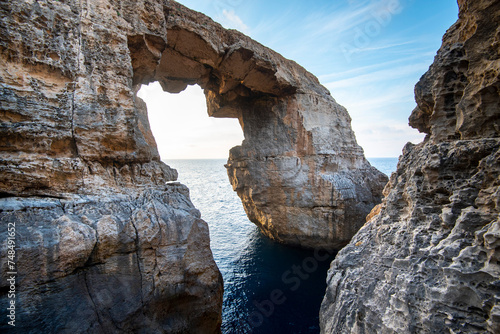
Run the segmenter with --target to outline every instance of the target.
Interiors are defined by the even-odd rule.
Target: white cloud
[[[249,28],[243,21],[234,11],[235,10],[229,10],[224,9],[222,12],[222,16],[220,18],[220,24],[226,28],[235,29],[240,31],[244,33],[248,33],[249,29]]]
[[[316,12],[307,16],[305,24],[305,28],[313,32],[313,36],[320,36],[326,34],[330,34],[341,35],[345,32],[350,30],[366,21],[367,17],[373,6],[364,6],[366,7],[350,8],[347,10],[333,10],[322,12]]]
[[[401,153],[403,148],[407,142],[411,142],[415,144],[419,143],[424,139],[425,135],[420,133],[416,130],[409,127],[406,123],[387,120],[379,120],[370,124],[366,123],[362,124],[358,124],[353,121],[353,130],[355,131],[358,144],[362,146],[367,157],[398,157]]]
[[[387,8],[390,3],[400,2],[397,0],[382,0],[380,1],[361,1],[356,3],[352,2],[348,7],[342,8],[331,7],[322,12],[317,12],[307,17],[306,27],[314,31],[314,35],[322,35],[326,34],[340,37],[348,32],[353,32],[355,28],[365,28],[365,25],[369,22],[377,23],[381,28],[390,23],[392,16],[400,14],[395,12],[391,13]],[[383,12],[384,16],[382,21],[377,15]]]
[[[375,71],[370,72],[336,81],[334,81],[324,84],[328,89],[333,90],[339,88],[354,87],[358,87],[361,85],[366,85],[378,82],[390,81],[395,79],[408,77],[409,75],[416,74],[422,75],[428,68],[429,64],[426,62],[421,62],[416,64],[412,64],[396,67]]]
[[[398,64],[408,64],[414,63],[415,60],[422,62],[427,58],[429,58],[428,65],[432,62],[432,58],[436,53],[435,51],[429,52],[422,52],[421,49],[419,53],[415,49],[407,51],[412,55],[405,57],[399,57],[395,59],[381,63],[377,63],[365,66],[355,67],[345,71],[337,72],[326,74],[320,75],[319,78],[322,81],[332,80],[337,81],[343,78],[351,78],[354,76],[361,74],[368,73],[390,67],[390,68],[394,68]]]
[[[367,47],[360,49],[360,52],[368,52],[377,51],[394,48],[396,47],[403,46],[411,44],[414,44],[414,41],[408,41],[406,42],[397,43],[387,44],[383,44],[375,45],[371,47]]]

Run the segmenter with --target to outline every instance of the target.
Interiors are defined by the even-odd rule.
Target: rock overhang
[[[386,177],[369,165],[355,139],[347,110],[335,102],[328,90],[319,83],[318,79],[296,63],[261,45],[238,31],[225,29],[202,14],[192,11],[171,0],[162,6],[165,20],[162,34],[150,34],[128,35],[128,42],[134,75],[133,86],[158,81],[166,92],[178,93],[189,85],[198,84],[205,92],[208,116],[238,118],[246,138],[241,146],[232,149],[226,166],[231,183],[242,199],[249,218],[259,226],[265,234],[278,241],[304,247],[320,246],[330,248],[341,248],[364,222],[364,218],[371,208],[380,201],[382,189],[386,182]],[[352,182],[353,196],[344,198],[345,189],[338,189],[338,183],[328,181],[341,177]],[[293,235],[309,230],[306,236]],[[288,165],[295,165],[291,174]]]

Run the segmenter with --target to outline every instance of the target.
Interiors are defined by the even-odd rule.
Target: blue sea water
[[[380,171],[384,173],[389,177],[390,177],[392,172],[396,171],[398,160],[398,158],[368,158],[369,161],[371,165],[375,167]]]
[[[289,247],[272,242],[261,234],[256,226],[248,220],[240,200],[230,185],[224,165],[226,160],[168,160],[164,162],[179,171],[179,181],[189,187],[191,200],[200,211],[204,220],[209,224],[212,252],[224,279],[224,293],[222,333],[319,333],[319,309],[326,287],[326,273],[335,254],[324,252],[316,252]],[[388,175],[396,169],[397,158],[374,158],[369,161],[377,168]]]

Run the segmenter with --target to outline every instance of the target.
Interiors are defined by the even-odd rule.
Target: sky
[[[320,82],[329,90],[338,103],[346,107],[352,119],[352,126],[358,142],[363,148],[367,157],[398,157],[407,142],[419,143],[425,136],[408,126],[408,118],[415,106],[414,95],[414,86],[432,63],[445,32],[458,18],[458,8],[456,0],[274,0],[178,0],[184,5],[207,15],[227,28],[237,29],[262,44],[297,62],[319,78]],[[237,119],[216,119],[208,117],[204,94],[199,86],[191,86],[179,94],[163,93],[158,83],[141,87],[139,95],[146,100],[150,122],[162,159],[192,159],[227,158],[229,149],[240,144],[244,138]]]

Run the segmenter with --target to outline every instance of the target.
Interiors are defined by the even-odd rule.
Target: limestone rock
[[[188,190],[184,186],[165,183],[177,179],[177,172],[161,162],[150,128],[145,104],[136,97],[129,36],[148,33],[166,36],[164,7],[161,2],[139,1],[23,1],[0,2],[0,176],[0,226],[1,254],[7,254],[9,227],[16,226],[16,328],[19,332],[42,333],[184,333],[188,332],[211,333],[220,332],[223,282],[209,247],[208,227],[190,201]],[[8,305],[10,269],[7,256],[1,256],[0,305]],[[5,321],[1,321],[0,331],[12,329]],[[152,38],[147,50],[155,50],[156,40]],[[5,320],[8,310],[2,306],[0,316]]]
[[[311,87],[305,87],[303,93],[283,98],[261,98],[246,107],[240,119],[245,133],[245,140],[242,145],[231,150],[227,167],[231,182],[241,199],[250,220],[256,223],[266,235],[281,242],[308,247],[342,248],[365,222],[365,217],[380,200],[382,189],[388,179],[365,160],[361,147],[357,145],[350,126],[350,119],[345,109],[337,104],[327,93],[319,94],[311,92]]]
[[[246,139],[241,147],[232,150],[227,164],[229,177],[249,216],[267,235],[279,241],[302,246],[342,247],[364,223],[364,217],[381,199],[381,191],[388,179],[369,165],[356,141],[347,111],[339,106],[317,79],[301,67],[236,31],[225,29],[202,14],[192,11],[173,1],[146,0],[121,2],[116,4],[101,1],[36,2],[25,1],[3,4],[1,26],[4,37],[0,43],[2,65],[2,136],[5,140],[0,165],[3,175],[0,191],[7,196],[20,194],[57,196],[62,192],[94,193],[104,186],[119,192],[124,188],[141,188],[176,179],[176,173],[161,162],[147,120],[144,102],[135,95],[141,85],[157,80],[167,92],[181,92],[187,85],[198,84],[205,90],[209,115],[215,117],[235,117],[239,119]]]
[[[162,189],[152,189],[133,195],[92,196],[78,195],[65,199],[43,198],[0,198],[0,238],[7,240],[9,224],[15,224],[17,253],[16,330],[28,333],[134,333],[138,332],[159,333],[184,333],[188,332],[215,333],[220,325],[220,306],[222,302],[222,278],[213,260],[209,245],[208,227],[186,196],[186,186],[171,184]],[[9,273],[7,258],[3,257],[0,263],[2,276],[1,289],[7,288]],[[2,307],[0,317],[7,319],[6,308]],[[10,327],[4,320],[0,326],[4,331]],[[9,299],[2,294],[2,304]],[[2,244],[2,254],[8,253]]]
[[[190,84],[199,84],[205,92],[209,114],[214,117],[237,117],[246,136],[242,145],[232,149],[226,166],[231,183],[241,199],[250,220],[257,224],[266,235],[278,241],[299,246],[337,248],[344,246],[362,225],[371,208],[380,202],[382,189],[388,178],[371,166],[365,158],[362,150],[357,144],[346,109],[336,103],[326,88],[320,85],[316,78],[294,62],[286,59],[236,31],[227,31],[202,15],[172,2],[166,8],[168,13],[166,45],[151,34],[129,38],[135,77],[140,72],[137,82],[159,81],[164,89],[171,92],[178,92]],[[149,58],[141,54],[146,48],[150,49]],[[155,63],[159,66],[146,65]]]
[[[428,134],[424,142],[418,145],[407,144],[397,167],[384,191],[385,198],[367,223],[333,261],[328,274],[328,286],[320,313],[321,333],[499,333],[500,286],[499,243],[500,205],[500,101],[499,90],[500,52],[499,42],[500,2],[490,0],[461,0],[459,19],[447,32],[434,63],[416,86],[415,94],[418,105],[410,117],[410,124]]]
[[[205,16],[171,1],[163,7],[166,17],[166,39],[156,33],[141,34],[128,37],[134,72],[134,84],[159,81],[164,90],[174,93],[184,90],[187,85],[197,84],[203,88],[207,99],[209,116],[239,118],[245,137],[243,144],[232,149],[226,166],[231,184],[240,197],[250,220],[257,224],[266,235],[280,242],[307,247],[339,248],[346,244],[364,222],[372,207],[380,202],[382,189],[387,181],[387,177],[371,166],[364,157],[362,149],[357,145],[346,109],[338,105],[316,78],[298,65],[236,31],[228,31]]]

